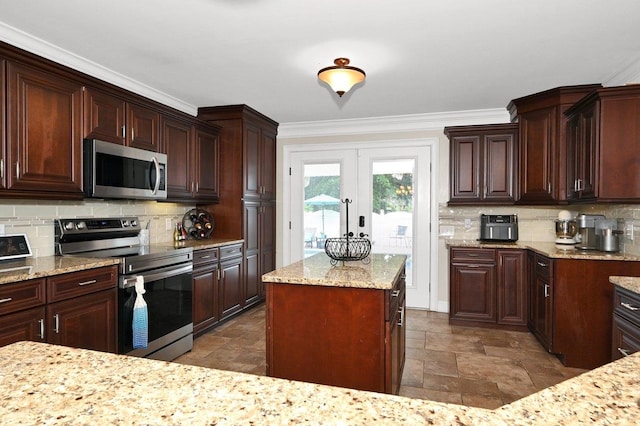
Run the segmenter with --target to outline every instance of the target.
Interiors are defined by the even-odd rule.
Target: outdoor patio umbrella
[[[338,205],[342,202],[338,199],[325,194],[321,194],[305,200],[304,203],[308,205],[317,206],[322,206],[322,229],[323,235],[325,231],[324,226],[324,214],[325,206],[332,205]]]

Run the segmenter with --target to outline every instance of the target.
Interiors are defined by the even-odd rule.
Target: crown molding
[[[363,134],[442,130],[445,126],[505,123],[510,123],[509,114],[505,108],[500,109],[486,109],[407,115],[353,119],[285,123],[281,123],[278,129],[278,139],[329,136],[354,135]]]
[[[151,87],[68,51],[27,33],[0,22],[0,40],[17,47],[68,67],[100,79],[168,106],[192,115],[197,116],[197,107]]]

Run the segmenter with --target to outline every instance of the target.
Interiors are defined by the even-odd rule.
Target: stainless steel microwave
[[[167,198],[166,178],[167,174],[167,158],[166,154],[143,150],[94,139],[85,139],[83,143],[83,178],[84,196],[92,198],[127,199],[141,199],[162,200]]]

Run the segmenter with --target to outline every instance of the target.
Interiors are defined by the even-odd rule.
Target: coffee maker
[[[596,231],[598,223],[605,220],[605,215],[578,214],[576,218],[576,222],[578,229],[577,240],[578,242],[575,247],[581,250],[599,250],[600,246],[599,236]]]

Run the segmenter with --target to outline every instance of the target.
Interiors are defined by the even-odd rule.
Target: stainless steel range
[[[163,360],[171,360],[192,349],[193,344],[192,300],[192,287],[193,253],[191,248],[174,248],[170,246],[140,246],[138,237],[141,227],[137,217],[125,217],[121,218],[76,218],[55,220],[55,242],[57,254],[97,258],[120,258],[118,302],[118,353]],[[134,301],[136,296],[135,283],[137,275],[144,277],[145,291],[144,298],[147,304],[148,316],[148,347],[133,349],[133,337],[132,326]]]

